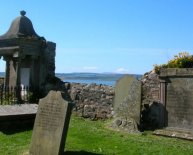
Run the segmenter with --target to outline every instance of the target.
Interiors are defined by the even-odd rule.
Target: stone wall
[[[74,112],[79,116],[92,119],[92,120],[103,119],[111,118],[112,116],[113,109],[112,106],[114,95],[114,88],[110,86],[101,85],[91,84],[68,83],[67,83],[65,83],[65,88],[68,92],[69,93],[72,100],[75,104]]]
[[[157,75],[154,71],[150,71],[143,76],[141,82],[142,80],[142,96],[141,115],[141,128],[144,129],[152,129],[161,128],[160,112],[163,108],[162,104],[160,102],[160,80],[158,74]]]
[[[149,105],[153,103],[154,102],[160,102],[160,96],[159,98],[160,91],[159,93],[160,89],[160,81],[158,75],[159,74],[157,74],[153,71],[147,73],[142,77],[141,82],[142,80],[142,108],[146,107],[145,106],[145,105]]]
[[[45,51],[44,49],[44,54],[43,58],[45,59],[45,66],[47,74],[47,76],[54,77],[55,75],[55,62],[56,50],[55,52],[56,48],[56,43],[55,43],[48,41],[47,42],[46,46],[47,44]]]
[[[74,111],[77,115],[85,118],[89,118],[93,120],[101,119],[105,119],[113,117],[114,112],[113,109],[113,103],[115,92],[115,88],[110,86],[91,84],[69,83],[64,83],[63,86],[63,90],[67,91],[72,101],[75,105]],[[146,111],[146,109],[149,113],[149,107],[151,110],[151,107],[156,107],[154,106],[153,106],[155,102],[159,102],[159,90],[160,88],[158,75],[153,72],[148,72],[150,73],[145,74],[142,79],[142,111]],[[150,113],[148,117],[149,117],[153,118],[149,120],[154,120],[154,114]],[[147,109],[145,108],[148,107]]]

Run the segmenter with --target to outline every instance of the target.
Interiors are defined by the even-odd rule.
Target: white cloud
[[[115,73],[128,73],[128,70],[122,67],[118,68],[115,70]]]

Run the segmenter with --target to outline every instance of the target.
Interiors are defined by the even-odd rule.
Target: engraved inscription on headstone
[[[126,119],[128,126],[127,128],[131,128],[129,126],[129,122],[135,126],[134,128],[136,128],[136,125],[140,123],[140,117],[141,99],[141,82],[136,79],[136,78],[132,76],[124,75],[118,82],[117,80],[115,91],[114,105],[114,109],[116,117],[118,117]]]
[[[32,137],[30,149],[30,155],[62,155],[64,151],[64,147],[67,134],[68,126],[70,118],[72,105],[63,99],[61,92],[57,91],[50,91],[48,95],[44,98],[40,100],[38,110],[36,116],[33,132]]]
[[[168,83],[167,89],[167,93],[166,106],[168,113],[168,127],[176,127],[181,128],[192,129],[193,127],[193,83],[193,78],[170,78],[170,83]]]
[[[165,94],[166,94],[164,99],[162,96],[162,101],[164,101],[163,105],[164,103],[167,112],[166,121],[166,127],[179,128],[185,130],[192,130],[193,126],[193,73],[193,68],[185,69],[187,68],[181,69],[173,69],[169,68],[171,69],[162,69],[161,71],[160,78],[164,80],[165,80],[166,84],[165,85]]]

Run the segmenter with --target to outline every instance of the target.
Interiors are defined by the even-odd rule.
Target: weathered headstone
[[[161,102],[165,108],[166,112],[164,114],[164,126],[167,127],[163,130],[155,131],[155,134],[161,135],[165,135],[175,137],[183,138],[191,140],[193,140],[193,130],[192,132],[193,126],[193,68],[187,68],[179,69],[173,68],[169,68],[167,69],[162,69],[160,73],[161,83],[161,95],[160,93],[161,98]]]
[[[50,91],[48,95],[44,98],[39,101],[39,105],[36,117],[33,131],[31,143],[29,154],[32,155],[62,155],[64,151],[65,142],[67,134],[68,127],[70,119],[72,104],[71,104],[64,100],[60,91]]]
[[[190,69],[165,69],[161,71],[161,73],[160,77],[165,80],[166,85],[162,86],[166,89],[162,89],[162,95],[162,100],[167,112],[167,114],[165,117],[165,123],[166,127],[171,127],[185,129],[192,129],[193,127],[193,70],[192,68]]]
[[[141,100],[141,82],[136,79],[135,77],[127,75],[126,75],[117,81],[115,91],[114,106],[113,104],[114,108],[115,115],[117,119],[114,121],[114,125],[124,129],[130,132],[137,130],[137,124],[138,126],[140,122],[140,118]]]

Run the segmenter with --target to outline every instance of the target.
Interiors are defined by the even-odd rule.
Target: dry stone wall
[[[69,83],[64,83],[64,88],[68,93],[72,101],[75,105],[74,112],[79,116],[92,119],[92,120],[112,118],[114,113],[113,106],[114,97],[115,93],[115,88],[111,86],[101,85],[91,84]],[[145,74],[141,80],[142,82],[142,111],[146,110],[145,106],[146,107],[151,107],[151,104],[152,106],[154,102],[159,102],[159,90],[160,88],[159,83],[159,79],[157,74],[153,72],[148,72],[150,73]],[[147,117],[155,117],[148,114],[149,116]]]
[[[68,83],[65,83],[65,88],[68,92],[69,93],[72,100],[75,105],[74,112],[79,116],[92,119],[93,120],[100,119],[104,119],[111,118],[113,113],[113,109],[112,105],[114,96],[114,88],[110,86],[101,85],[91,84]]]
[[[160,102],[160,81],[158,75],[159,74],[157,74],[153,71],[147,73],[142,77],[141,82],[142,80],[142,107],[143,109],[145,105],[149,105],[153,103],[154,102]]]

